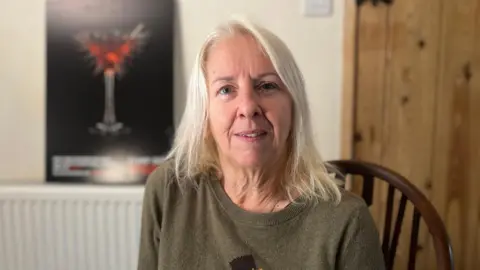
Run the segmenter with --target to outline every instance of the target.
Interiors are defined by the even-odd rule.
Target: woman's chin
[[[243,158],[237,157],[235,160],[239,167],[246,168],[260,168],[266,166],[269,161],[271,161],[271,158],[269,158],[261,156],[252,156],[248,157],[241,157]]]

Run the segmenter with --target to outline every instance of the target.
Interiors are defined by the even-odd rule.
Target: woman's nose
[[[252,118],[261,115],[262,111],[260,106],[259,99],[258,95],[253,87],[248,87],[248,88],[241,91],[239,97],[240,99],[238,111],[238,116],[246,118]]]

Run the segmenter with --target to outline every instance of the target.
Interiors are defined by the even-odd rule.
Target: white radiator
[[[5,186],[0,186],[0,270],[136,270],[143,191],[143,186],[126,187],[86,186],[71,185]]]

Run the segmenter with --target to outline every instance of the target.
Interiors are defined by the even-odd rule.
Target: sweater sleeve
[[[160,168],[157,168],[148,178],[145,185],[142,209],[139,250],[137,269],[140,270],[157,270],[159,241],[160,226],[162,217],[160,201],[161,193],[161,189],[159,188],[161,180],[160,173]]]
[[[337,259],[337,270],[384,270],[385,266],[378,231],[368,208],[365,204],[361,204],[353,213],[345,230]]]

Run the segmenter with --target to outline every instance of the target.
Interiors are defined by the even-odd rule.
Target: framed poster
[[[125,183],[143,183],[148,175],[169,149],[173,132],[173,49],[174,5],[173,0],[47,0],[46,78],[46,161],[46,182]]]

